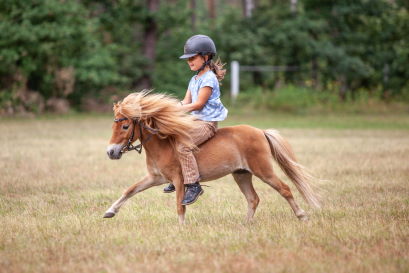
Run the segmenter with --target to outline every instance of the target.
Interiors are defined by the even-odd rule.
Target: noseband
[[[139,119],[140,120],[132,119],[133,123],[132,132],[130,137],[128,140],[127,144],[122,148],[121,153],[125,153],[129,151],[135,150],[136,151],[140,154],[142,152],[143,144],[150,140],[153,134],[157,134],[158,130],[151,128],[147,126]],[[135,127],[137,122],[138,122],[139,128],[139,136],[140,142],[139,144],[135,146],[132,144],[134,137]],[[150,133],[146,139],[143,139],[142,131],[142,127],[148,130]],[[125,118],[114,119],[114,122],[122,122],[120,121],[128,120],[128,118],[124,117]]]

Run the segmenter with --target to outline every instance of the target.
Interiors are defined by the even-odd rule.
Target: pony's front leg
[[[179,224],[184,224],[185,218],[186,206],[181,204],[184,197],[185,189],[183,182],[184,181],[180,178],[178,178],[172,181],[175,187],[176,191],[176,203],[178,216]]]
[[[103,217],[106,218],[111,218],[115,216],[118,212],[122,205],[131,197],[137,193],[145,190],[153,186],[161,185],[162,184],[166,183],[166,181],[163,177],[150,175],[146,175],[142,180],[128,188],[118,200],[114,202],[111,206],[105,213]]]

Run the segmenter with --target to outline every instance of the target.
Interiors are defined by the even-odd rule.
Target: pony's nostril
[[[109,150],[111,151],[107,152],[108,156],[112,156],[114,154],[114,150]]]

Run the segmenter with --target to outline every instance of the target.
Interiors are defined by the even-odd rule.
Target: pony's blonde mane
[[[158,130],[159,137],[169,139],[173,145],[175,141],[181,143],[194,150],[196,146],[193,142],[189,132],[200,126],[202,122],[193,116],[182,110],[179,100],[165,94],[151,93],[151,91],[143,90],[144,91],[129,94],[123,101],[115,104],[113,109],[116,115],[119,113],[128,118],[141,120],[148,127]]]

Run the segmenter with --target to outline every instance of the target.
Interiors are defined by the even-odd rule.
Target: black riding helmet
[[[184,54],[178,58],[182,59],[186,59],[192,57],[196,55],[201,55],[203,56],[208,55],[210,56],[209,61],[216,53],[216,47],[212,39],[209,37],[205,35],[194,35],[187,40],[184,46]]]

